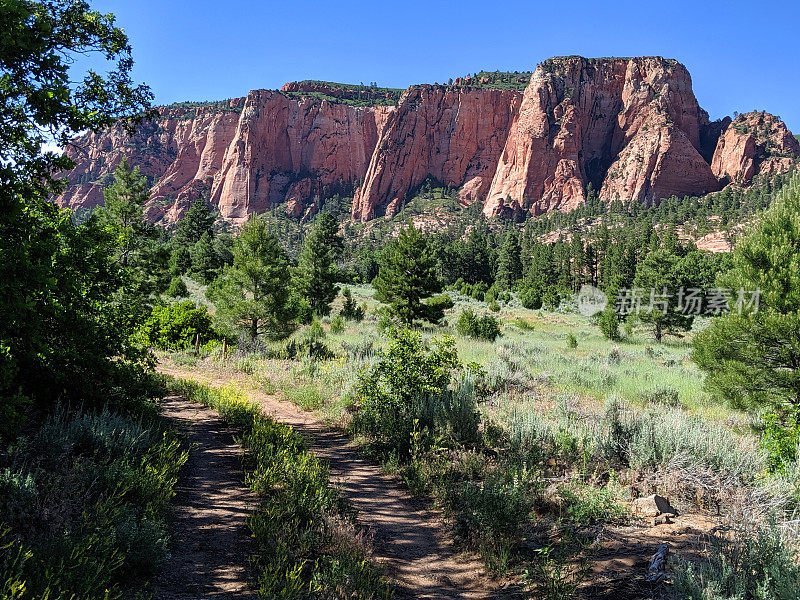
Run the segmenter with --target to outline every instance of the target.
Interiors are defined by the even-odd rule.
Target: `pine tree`
[[[136,254],[142,249],[148,230],[144,217],[144,205],[149,197],[146,177],[140,173],[139,167],[130,168],[127,160],[124,156],[114,172],[114,183],[103,190],[105,205],[99,213],[100,220],[113,231],[118,249],[117,259],[123,267],[136,260]]]
[[[389,306],[389,312],[403,323],[409,326],[420,320],[436,323],[443,319],[444,310],[442,306],[425,300],[442,291],[443,286],[437,275],[435,259],[427,240],[412,224],[400,231],[397,239],[387,245],[383,252],[379,273],[373,283],[376,290],[375,298]]]
[[[518,236],[515,230],[511,230],[507,234],[498,256],[497,265],[496,283],[503,289],[510,289],[522,276],[522,270],[521,249]]]
[[[188,246],[192,246],[198,242],[204,234],[208,234],[213,238],[214,215],[205,201],[201,198],[197,198],[193,203],[182,219],[178,223],[175,233],[175,239],[176,243]]]
[[[235,242],[233,264],[225,269],[221,276],[209,286],[208,297],[215,303],[217,310],[215,316],[221,328],[231,334],[242,331],[253,341],[264,335],[273,339],[282,339],[295,330],[295,308],[291,301],[289,281],[289,265],[288,258],[276,237],[269,233],[266,222],[259,218],[252,218],[243,228]]]
[[[800,176],[795,176],[792,182],[779,192],[772,207],[766,211],[758,223],[737,245],[733,255],[731,271],[719,279],[720,287],[732,289],[732,312],[713,319],[711,325],[695,337],[693,358],[707,373],[706,386],[738,406],[757,408],[765,405],[781,413],[797,413],[800,408],[800,251]],[[754,290],[760,290],[758,308],[752,305]],[[738,307],[740,289],[744,291],[742,304]]]
[[[634,287],[642,291],[643,297],[640,311],[637,316],[643,322],[652,325],[655,340],[660,343],[664,334],[690,330],[694,315],[681,313],[678,306],[679,298],[678,292],[681,287],[687,289],[694,286],[694,282],[684,280],[681,275],[682,271],[679,257],[665,249],[660,248],[649,253],[637,268]]]
[[[294,283],[297,294],[308,301],[314,313],[321,316],[330,314],[330,305],[338,293],[339,288],[336,284],[342,277],[335,263],[343,248],[342,238],[338,234],[338,226],[334,217],[328,213],[323,213],[318,218],[316,223],[304,241],[295,272]]]
[[[201,282],[207,284],[214,278],[216,271],[219,266],[218,258],[209,232],[204,232],[202,236],[192,248],[190,252],[191,260],[191,275]]]

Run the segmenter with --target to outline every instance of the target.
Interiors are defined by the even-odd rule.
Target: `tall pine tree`
[[[304,241],[295,272],[295,289],[301,297],[307,299],[314,313],[322,316],[330,314],[330,305],[338,293],[339,288],[336,284],[342,278],[336,263],[343,249],[343,241],[338,232],[338,226],[334,217],[328,213],[322,213]]]
[[[390,313],[404,324],[411,326],[417,321],[427,321],[437,323],[443,318],[445,305],[425,300],[442,291],[443,286],[437,274],[436,261],[427,240],[412,224],[400,231],[397,239],[386,246],[383,253],[379,273],[373,283],[376,290],[375,298],[388,305]]]

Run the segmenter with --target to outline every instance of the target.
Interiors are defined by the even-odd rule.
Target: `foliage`
[[[598,314],[597,319],[598,325],[603,336],[607,339],[613,342],[620,341],[622,336],[619,330],[619,319],[614,307],[613,304],[609,304],[603,311]]]
[[[567,348],[572,349],[574,349],[578,347],[578,343],[577,339],[571,331],[567,336],[566,342]]]
[[[469,308],[465,308],[460,315],[456,327],[457,331],[462,335],[480,339],[484,339],[494,341],[500,334],[500,325],[498,320],[494,317],[490,315],[485,315],[481,317],[476,316],[474,312]]]
[[[352,295],[352,293],[349,287],[345,287],[342,292],[344,299],[343,305],[340,316],[347,320],[350,320],[358,322],[362,321],[366,312],[363,307],[358,306]]]
[[[158,418],[150,416],[125,416],[109,411],[68,413],[60,408],[0,463],[0,595],[20,600],[48,598],[120,599],[127,596],[140,585],[140,578],[154,572],[167,552],[166,514],[180,468],[188,458],[175,437]]]
[[[177,275],[170,280],[170,284],[165,293],[167,296],[175,298],[186,297],[188,294],[188,289],[182,277]]]
[[[75,132],[86,130],[98,131],[120,119],[129,121],[149,108],[150,90],[132,85],[130,47],[123,31],[114,26],[113,16],[91,11],[85,2],[16,0],[3,4],[3,36],[0,47],[0,279],[4,282],[0,290],[0,414],[20,417],[28,398],[48,404],[58,397],[86,402],[119,397],[119,385],[135,379],[135,372],[145,363],[146,355],[129,338],[144,310],[127,270],[112,258],[120,252],[111,233],[92,220],[75,227],[69,211],[61,211],[47,199],[62,186],[51,177],[73,165],[68,157],[40,151],[45,141],[67,146]],[[106,58],[109,68],[105,77],[92,70],[84,75],[73,64],[76,58],[96,53]]]
[[[215,316],[221,331],[235,335],[243,331],[252,342],[263,335],[272,339],[286,338],[295,328],[296,309],[290,299],[289,272],[288,259],[276,238],[268,233],[266,221],[253,217],[243,228],[234,245],[233,264],[225,268],[220,277],[209,286],[207,293],[218,309]]]
[[[453,372],[460,366],[455,349],[454,340],[446,337],[428,344],[423,342],[419,334],[408,330],[391,328],[388,332],[389,346],[380,352],[374,365],[361,376],[357,392],[359,411],[352,423],[354,431],[368,437],[379,452],[395,451],[406,457],[411,449],[411,435],[415,428],[433,427],[434,423],[420,421],[420,403],[431,397],[437,398],[446,393]]]
[[[779,528],[774,524],[755,530],[737,528],[733,535],[716,535],[712,537],[709,557],[697,563],[679,559],[674,570],[674,587],[677,597],[704,600],[752,599],[757,600],[792,600],[796,598],[800,579],[800,567],[795,560],[796,551],[782,539]]]
[[[720,280],[722,284],[735,290],[760,290],[760,306],[736,306],[737,298],[731,298],[732,312],[714,319],[710,326],[696,336],[694,343],[695,351],[693,357],[699,366],[708,373],[707,384],[709,388],[737,406],[752,408],[767,407],[779,413],[796,410],[800,403],[800,341],[797,336],[800,325],[800,176],[795,176],[791,183],[782,189],[773,205],[736,247],[731,271]]]
[[[330,313],[330,305],[340,290],[336,284],[342,277],[335,263],[342,251],[343,245],[342,237],[338,235],[338,226],[333,216],[328,213],[322,213],[305,239],[294,275],[294,284],[299,295],[308,301],[312,310],[315,314],[324,316]]]
[[[411,225],[401,230],[396,240],[387,245],[383,253],[379,274],[373,282],[376,290],[375,298],[388,305],[389,311],[405,325],[412,326],[415,321],[422,320],[436,324],[444,317],[444,303],[424,303],[425,299],[442,291],[443,286],[437,275],[435,260],[426,238]]]
[[[351,511],[329,482],[328,468],[309,452],[302,437],[296,431],[263,415],[260,408],[231,388],[214,389],[187,381],[176,381],[172,385],[176,391],[217,410],[225,420],[242,431],[242,445],[247,449],[246,482],[260,501],[248,522],[258,550],[253,562],[258,572],[258,598],[352,598],[358,600],[387,599],[392,596],[392,589],[372,562],[359,539]]]
[[[199,343],[203,344],[217,337],[212,325],[212,321],[205,307],[196,308],[193,302],[187,301],[164,306],[160,305],[153,306],[152,313],[142,327],[143,334],[151,346],[162,349],[182,350],[194,346],[199,336]]]

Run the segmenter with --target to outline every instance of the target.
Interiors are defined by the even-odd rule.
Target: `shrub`
[[[175,276],[170,282],[165,295],[176,298],[188,296],[188,290],[183,278],[179,276]]]
[[[647,405],[664,406],[675,408],[680,407],[681,404],[678,391],[668,386],[664,386],[642,393],[641,396],[643,403]]]
[[[330,329],[330,333],[335,334],[342,333],[345,329],[344,319],[341,314],[335,317],[331,320]]]
[[[495,312],[499,312],[500,310],[500,305],[494,300],[493,300],[489,303],[488,307],[490,311]]]
[[[352,295],[352,293],[349,287],[345,287],[342,292],[344,299],[343,307],[340,313],[341,317],[347,320],[352,320],[358,322],[362,321],[366,312],[364,307],[358,306]]]
[[[619,330],[619,320],[613,305],[609,304],[597,317],[597,322],[603,336],[607,339],[615,342],[621,340],[622,337]]]
[[[151,315],[142,327],[143,334],[150,345],[157,348],[180,350],[194,345],[198,335],[201,345],[217,337],[212,325],[212,321],[205,307],[196,308],[193,302],[187,301],[181,303],[163,306],[154,306]]]
[[[0,472],[0,584],[0,597],[21,600],[53,598],[117,599],[130,596],[137,586],[137,579],[154,571],[166,553],[167,542],[165,516],[180,469],[187,457],[174,435],[154,416],[129,417],[110,411],[69,413],[59,409],[3,460],[8,466]]]
[[[778,415],[770,414],[764,416],[764,429],[761,446],[767,453],[767,465],[770,473],[784,473],[788,466],[796,462],[798,458],[797,450],[800,443],[800,415],[796,412],[782,419]]]
[[[467,308],[462,311],[459,317],[456,328],[461,335],[472,337],[478,339],[484,339],[494,341],[500,334],[500,329],[499,322],[494,316],[486,315],[478,318],[471,309]]]
[[[447,337],[427,343],[423,342],[420,334],[409,330],[389,328],[389,347],[378,354],[377,362],[361,376],[357,391],[359,410],[352,422],[352,428],[356,432],[366,436],[380,453],[395,451],[407,457],[410,450],[410,439],[417,413],[418,402],[430,396],[442,396],[447,389],[453,372],[460,367],[453,339]]]
[[[540,486],[538,478],[528,471],[520,471],[508,466],[505,472],[496,471],[487,476],[481,483],[467,482],[456,499],[455,526],[455,534],[470,547],[480,551],[491,570],[503,572],[508,568],[512,550],[517,541],[522,525],[529,521],[531,511]]]
[[[578,347],[578,343],[577,339],[574,334],[570,332],[567,336],[566,341],[567,348],[574,349]]]
[[[773,523],[768,526],[754,531],[739,527],[732,535],[711,537],[711,545],[709,557],[698,563],[680,560],[674,565],[674,588],[677,598],[694,598],[706,600],[752,599],[796,600],[800,586],[800,566],[796,561],[796,551],[782,540],[779,528]]]

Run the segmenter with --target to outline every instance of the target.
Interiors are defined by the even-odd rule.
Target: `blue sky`
[[[413,83],[441,81],[481,69],[529,70],[549,56],[573,54],[602,56],[661,55],[681,60],[690,69],[698,101],[714,118],[755,109],[778,113],[795,133],[800,132],[800,47],[797,42],[800,19],[800,0],[762,1],[674,0],[654,2],[516,1],[453,2],[421,1],[285,1],[278,3],[248,0],[91,0],[92,7],[115,14],[134,46],[135,76],[152,87],[158,104],[187,100],[212,100],[243,95],[252,88],[275,88],[290,80],[319,79],[357,83],[376,81],[379,85],[404,88]]]

